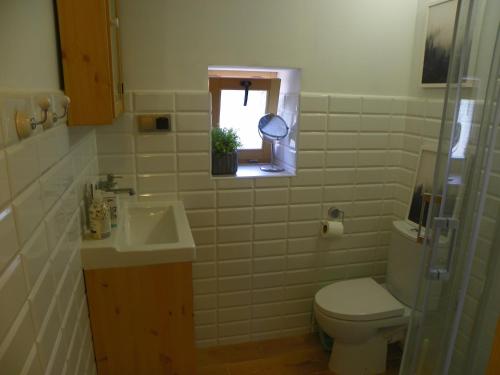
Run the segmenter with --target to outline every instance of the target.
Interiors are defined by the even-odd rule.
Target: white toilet
[[[405,221],[394,221],[388,258],[386,286],[377,283],[371,278],[354,279],[337,282],[324,287],[316,293],[314,303],[315,318],[321,329],[332,338],[334,342],[329,364],[329,369],[339,375],[365,375],[383,373],[386,369],[386,356],[388,343],[403,339],[409,319],[410,311],[409,306],[413,304],[417,286],[422,247],[416,241],[415,225]]]

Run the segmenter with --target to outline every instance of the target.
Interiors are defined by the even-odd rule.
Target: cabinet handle
[[[117,18],[112,19],[110,21],[110,25],[114,27],[119,28],[119,19]]]

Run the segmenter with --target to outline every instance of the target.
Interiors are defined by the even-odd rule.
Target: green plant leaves
[[[234,129],[214,128],[212,130],[212,152],[213,152],[219,155],[222,155],[234,152],[241,146],[241,143],[238,135]]]

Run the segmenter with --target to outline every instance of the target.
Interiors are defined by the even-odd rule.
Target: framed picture
[[[424,228],[426,225],[427,213],[429,205],[424,203],[424,195],[432,193],[434,181],[434,173],[437,156],[437,146],[424,144],[421,149],[417,165],[417,169],[415,174],[411,199],[408,209],[407,220],[416,224],[419,224],[421,216],[423,219],[421,223]],[[422,214],[422,208],[424,211]]]
[[[439,0],[428,3],[427,16],[427,25],[425,33],[425,46],[422,67],[422,72],[421,83],[423,87],[446,87],[448,68],[451,57],[451,52],[453,40],[453,35],[457,9],[458,0]]]

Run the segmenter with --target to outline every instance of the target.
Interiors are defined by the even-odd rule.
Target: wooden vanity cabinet
[[[83,1],[67,0],[57,0],[57,13],[63,75],[63,89],[70,98],[71,102],[68,125],[101,125],[110,124],[123,110],[123,87],[119,38],[119,21],[117,16],[118,4],[117,0],[87,0]]]
[[[99,375],[194,375],[196,370],[194,339],[192,278],[192,263],[172,263],[157,265],[136,267],[84,270],[96,362]]]

